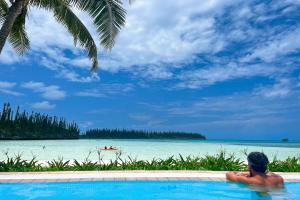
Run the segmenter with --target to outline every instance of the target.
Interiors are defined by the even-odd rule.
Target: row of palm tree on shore
[[[111,50],[115,43],[116,37],[125,24],[126,16],[126,10],[124,9],[122,0],[9,0],[9,2],[5,0],[0,0],[0,23],[2,26],[0,30],[0,55],[7,40],[9,41],[14,49],[19,55],[23,55],[30,47],[30,42],[25,27],[28,13],[30,7],[35,7],[53,12],[55,20],[63,25],[73,37],[75,45],[78,44],[85,49],[92,63],[92,70],[96,70],[98,66],[98,56],[96,43],[85,25],[73,11],[75,9],[88,13],[93,20],[93,23],[100,39],[100,44],[107,50]]]

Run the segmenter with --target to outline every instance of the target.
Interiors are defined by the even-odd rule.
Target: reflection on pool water
[[[80,182],[58,183],[14,183],[0,184],[0,191],[1,199],[6,200],[92,200],[97,200],[104,199],[109,200],[113,199],[122,200],[149,200],[166,200],[168,199],[172,200],[221,199],[225,200],[238,199],[250,199],[254,200],[259,199],[263,200],[274,199],[272,200],[281,199],[300,199],[300,182],[292,182],[286,183],[286,188],[278,190],[266,191],[257,190],[257,188],[252,188],[245,185],[238,184],[219,181],[218,182],[214,181],[103,181],[101,182]]]

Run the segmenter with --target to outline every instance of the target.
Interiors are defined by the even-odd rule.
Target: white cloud
[[[134,71],[137,66],[149,66],[158,65],[163,66],[164,63],[173,63],[167,67],[171,67],[175,64],[179,64],[193,61],[195,54],[206,53],[214,53],[224,49],[224,42],[215,29],[215,21],[214,16],[223,10],[227,5],[235,3],[239,1],[215,1],[211,0],[201,1],[201,6],[194,6],[200,3],[194,0],[180,1],[175,2],[170,0],[163,1],[157,0],[152,1],[136,1],[132,6],[128,7],[128,16],[126,28],[122,31],[115,47],[110,55],[104,58],[103,69],[110,71],[115,71],[119,69],[127,69],[135,66],[132,70]],[[156,71],[153,71],[155,77]]]
[[[7,42],[7,44],[0,57],[0,63],[11,64],[25,60],[29,60],[32,62],[37,62],[49,69],[56,72],[57,76],[73,82],[89,82],[98,81],[99,79],[98,75],[89,72],[92,63],[87,58],[86,52],[79,48],[74,47],[74,42],[71,36],[63,26],[55,21],[52,13],[42,9],[31,8],[28,17],[26,27],[31,44],[31,49],[25,56],[21,57],[17,56],[16,54]],[[76,56],[70,59],[69,55]],[[88,74],[87,76],[83,76],[83,74]],[[53,30],[55,30],[55,35],[53,31]]]
[[[7,44],[2,51],[2,53],[0,55],[0,63],[5,64],[9,64],[7,65],[15,63],[21,60],[22,59],[18,56],[16,54],[12,48],[11,45]]]
[[[277,75],[286,73],[287,68],[280,68],[276,67],[257,64],[258,65],[245,65],[239,64],[231,63],[225,66],[205,68],[184,72],[177,78],[182,81],[175,87],[180,88],[186,88],[195,89],[204,87],[212,85],[217,83],[239,78],[245,78],[258,76],[267,77],[277,74]]]
[[[106,97],[106,95],[101,92],[101,91],[93,89],[89,89],[91,90],[87,90],[76,93],[77,96],[88,97],[95,97],[99,98],[102,97]]]
[[[37,102],[32,104],[31,107],[35,109],[39,109],[50,110],[55,108],[56,106],[55,104],[51,104],[47,101],[43,101],[41,102]]]
[[[15,96],[19,96],[23,95],[22,93],[14,91],[13,88],[17,85],[15,84],[17,83],[13,82],[0,81],[0,93],[3,93]]]
[[[268,41],[260,45],[258,45],[258,47],[254,49],[252,53],[241,60],[247,61],[252,60],[258,58],[263,60],[267,62],[271,62],[278,59],[282,59],[281,56],[284,56],[297,51],[300,49],[300,40],[295,39],[296,37],[297,39],[300,34],[300,27],[297,28],[293,30],[284,31],[282,34],[273,37]]]
[[[3,93],[15,96],[21,96],[25,94],[18,92],[6,89],[4,89],[0,88],[0,93]]]
[[[0,88],[12,88],[16,86],[16,83],[14,82],[12,82],[0,81]]]
[[[155,79],[159,80],[169,79],[173,78],[173,73],[169,71],[166,67],[159,65],[155,65],[157,66],[150,66],[142,67],[134,72],[133,73],[138,76],[142,76],[143,78],[150,79]]]
[[[134,86],[131,84],[124,84],[113,83],[109,84],[101,84],[96,88],[84,90],[76,93],[76,96],[89,97],[99,97],[97,98],[106,97],[111,95],[115,95],[126,94],[133,90],[134,90]]]
[[[28,89],[30,89],[35,92],[40,93],[43,98],[51,100],[58,100],[62,99],[66,97],[66,92],[60,89],[60,87],[55,85],[51,85],[47,86],[43,83],[41,82],[37,82],[32,81],[21,84],[23,85],[21,86]]]
[[[86,73],[84,73],[88,75],[85,76],[81,73],[77,72],[69,67],[67,67],[64,65],[57,62],[58,61],[49,60],[49,58],[43,57],[42,57],[39,63],[48,69],[56,72],[57,73],[56,76],[60,78],[63,78],[69,81],[73,82],[86,83],[95,82],[100,80],[100,78],[97,73],[96,73],[89,71]]]
[[[62,53],[62,49],[68,49],[76,51],[74,47],[74,43],[71,36],[67,31],[65,27],[55,21],[55,18],[53,17],[53,13],[47,11],[43,9],[31,8],[29,14],[27,22],[28,37],[29,35],[31,42],[31,48],[35,51],[39,51],[43,52],[50,51],[54,49],[58,49]],[[51,58],[55,59],[55,57],[51,57],[51,53],[47,52]]]
[[[63,77],[70,81],[75,82],[86,83],[95,82],[99,80],[100,80],[100,78],[97,73],[92,73],[91,71],[90,75],[86,76],[83,76],[74,71],[66,69],[63,69],[58,75],[59,77]]]
[[[228,5],[233,4],[240,1],[225,1],[206,0],[201,2],[201,6],[194,6],[200,3],[195,0],[187,0],[183,2],[179,1],[175,2],[170,0],[162,1],[159,0],[145,1],[140,0],[127,7],[128,11],[127,24],[124,30],[122,30],[115,47],[111,54],[103,54],[102,49],[99,49],[100,63],[100,67],[105,70],[112,71],[116,71],[120,69],[127,69],[137,65],[157,65],[163,63],[180,63],[192,58],[194,54],[203,52],[212,53],[217,52],[223,48],[224,42],[218,36],[214,27],[214,15],[220,12]],[[72,38],[63,26],[57,23],[53,17],[52,13],[40,9],[32,8],[29,13],[27,26],[28,34],[31,40],[31,55],[36,55],[45,54],[49,61],[65,65],[71,65],[85,69],[89,69],[91,63],[83,56],[87,56],[78,48],[74,48]],[[87,19],[87,15],[77,11],[75,11],[87,25],[93,34],[99,45],[98,38],[93,27],[90,19]],[[71,59],[67,57],[64,50],[70,50],[76,56]],[[55,29],[55,34],[52,33]]]
[[[297,123],[300,108],[299,103],[299,99],[295,98],[300,92],[293,92],[284,98],[265,98],[264,96],[250,92],[237,93],[233,95],[217,96],[205,97],[197,99],[189,100],[182,99],[174,102],[166,102],[158,104],[144,104],[147,108],[151,110],[151,115],[155,117],[156,121],[161,119],[162,123],[149,126],[145,123],[140,125],[139,128],[148,128],[162,130],[166,130],[203,131],[209,137],[221,137],[220,132],[224,134],[233,134],[238,133],[244,137],[253,139],[262,135],[263,134],[267,135],[271,133],[283,134],[287,128],[288,125]],[[223,138],[230,137],[230,135],[227,135]],[[252,137],[247,137],[248,133]],[[237,135],[232,135],[233,139]],[[142,115],[140,119],[144,119]]]
[[[203,55],[209,55],[207,61],[212,68],[217,67],[214,71],[225,72],[225,77],[215,77],[216,81],[211,80],[211,84],[241,77],[248,77],[245,75],[230,76],[226,71],[230,62],[241,64],[259,58],[266,62],[270,62],[282,56],[295,51],[299,49],[300,43],[295,39],[299,34],[299,27],[283,31],[277,31],[271,27],[266,30],[255,27],[252,23],[259,23],[278,17],[267,13],[272,9],[298,5],[295,1],[277,1],[269,8],[266,2],[253,3],[237,0],[205,0],[200,3],[196,0],[175,1],[169,0],[140,0],[129,6],[126,6],[128,14],[126,27],[121,31],[115,47],[111,53],[106,53],[99,47],[99,52],[100,70],[115,72],[122,70],[128,71],[141,78],[156,79],[175,79],[179,76],[179,80],[189,72],[184,68],[188,65],[192,65]],[[32,8],[27,21],[28,34],[31,40],[32,50],[27,57],[38,59],[40,63],[47,68],[56,72],[56,76],[75,82],[92,82],[101,80],[97,75],[87,75],[91,63],[82,49],[74,47],[72,37],[63,26],[57,23],[53,17],[52,13],[43,10]],[[221,66],[215,62],[216,54],[226,50],[233,43],[244,44],[242,43],[254,42],[247,47],[233,50],[242,51],[243,55],[234,56]],[[99,46],[99,41],[92,23],[87,14],[75,10],[92,33]],[[246,73],[243,66],[235,69],[228,68],[235,73]],[[193,79],[193,83],[186,87],[197,87],[203,83]],[[12,58],[10,48],[2,54]],[[249,74],[255,75],[256,68],[250,67]],[[211,71],[200,70],[200,72],[194,71],[200,75]],[[176,69],[181,68],[183,73],[178,75]],[[225,10],[230,7],[235,9],[231,11]],[[185,80],[180,85],[185,86]],[[201,64],[197,68],[202,68]],[[6,61],[11,63],[14,61]]]
[[[263,96],[268,98],[285,97],[286,97],[299,88],[298,84],[296,80],[292,80],[287,78],[280,78],[274,85],[270,86],[263,86],[261,87],[256,89],[255,93]]]

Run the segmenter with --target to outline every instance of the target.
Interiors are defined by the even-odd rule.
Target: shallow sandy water
[[[5,158],[4,152],[9,152],[9,155],[22,154],[24,158],[29,159],[34,155],[40,160],[46,160],[55,159],[62,157],[65,159],[74,159],[83,160],[91,151],[90,160],[98,160],[97,149],[107,146],[117,146],[122,152],[122,158],[129,156],[140,159],[165,158],[173,155],[177,156],[181,155],[186,156],[190,155],[195,156],[202,156],[208,154],[215,154],[224,148],[227,153],[232,153],[244,160],[245,158],[244,151],[264,151],[269,157],[273,157],[276,155],[279,159],[283,159],[289,156],[300,156],[300,143],[291,143],[252,141],[206,141],[186,140],[182,141],[174,140],[116,140],[91,139],[87,140],[45,140],[39,141],[35,140],[23,141],[0,141],[0,160]],[[115,153],[101,151],[101,155],[105,161],[106,160],[115,158]]]

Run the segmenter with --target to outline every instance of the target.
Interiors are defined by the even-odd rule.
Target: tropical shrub
[[[200,170],[223,171],[243,171],[247,170],[247,164],[233,154],[227,155],[224,150],[215,155],[209,155],[202,157],[197,157],[190,156],[184,157],[180,155],[177,157],[172,156],[165,159],[140,160],[130,157],[123,159],[120,152],[116,153],[116,158],[109,161],[110,162],[105,162],[101,156],[100,150],[98,153],[99,157],[99,161],[91,161],[89,158],[90,152],[87,158],[82,161],[75,160],[73,161],[60,158],[49,161],[43,166],[34,156],[31,160],[22,159],[22,155],[17,155],[13,157],[9,157],[6,153],[7,158],[1,161],[0,162],[0,172],[16,172],[39,171],[93,171],[97,170],[101,171],[110,170]],[[300,157],[290,157],[284,160],[279,160],[275,157],[269,164],[269,170],[277,172],[300,172]]]

